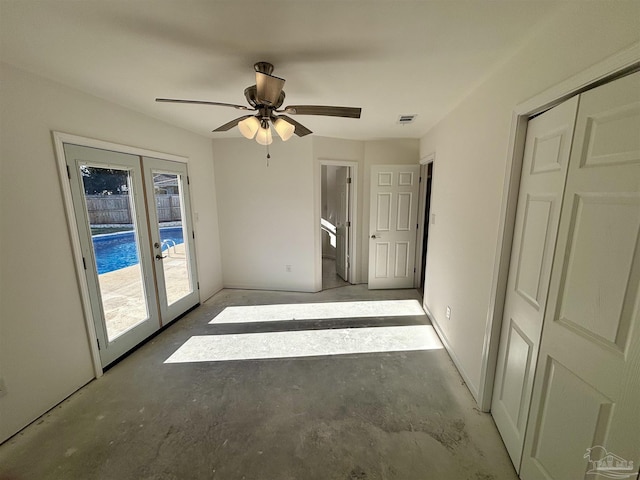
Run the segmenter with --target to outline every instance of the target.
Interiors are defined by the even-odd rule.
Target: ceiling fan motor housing
[[[257,72],[262,73],[267,75],[271,75],[274,69],[274,67],[271,63],[265,62],[258,62],[254,64],[254,70]]]
[[[274,109],[278,109],[284,102],[286,96],[284,91],[281,91],[278,100],[272,105],[265,105],[261,103],[258,99],[257,94],[257,85],[252,85],[244,89],[244,94],[247,101],[253,108],[258,109],[262,107],[266,107]]]

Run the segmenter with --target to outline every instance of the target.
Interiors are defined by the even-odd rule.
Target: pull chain
[[[270,155],[269,150],[269,146],[267,143],[266,147],[267,151],[266,162],[266,166],[269,167],[269,159],[271,158]]]

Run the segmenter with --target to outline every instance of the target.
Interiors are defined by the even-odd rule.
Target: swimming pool
[[[115,233],[94,235],[92,238],[98,273],[101,274],[124,268],[139,263],[138,253],[136,247],[133,231]],[[160,228],[160,233],[161,241],[170,240],[178,244],[184,243],[182,227],[172,227]],[[170,246],[165,243],[162,248],[163,251],[167,250]]]

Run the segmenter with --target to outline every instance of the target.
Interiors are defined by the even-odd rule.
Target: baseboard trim
[[[272,291],[292,292],[301,293],[315,293],[320,290],[315,290],[312,288],[307,289],[303,288],[287,286],[265,285],[243,284],[235,284],[232,283],[224,285],[223,289],[253,290]]]
[[[457,356],[453,350],[450,343],[434,316],[426,305],[427,304],[423,304],[423,308],[436,332],[443,344],[446,350],[471,394],[478,405],[478,391],[474,384],[470,380],[467,374]]]

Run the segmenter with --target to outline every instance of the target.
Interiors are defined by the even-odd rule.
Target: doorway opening
[[[433,160],[427,164],[421,166],[421,178],[424,185],[424,193],[423,197],[424,205],[424,213],[422,217],[422,224],[423,228],[422,237],[422,247],[418,283],[418,288],[421,293],[424,289],[426,267],[430,218],[431,195],[432,189],[433,167]]]
[[[322,264],[322,290],[347,286],[352,282],[352,204],[352,168],[348,165],[336,163],[322,163],[321,168],[321,204],[320,209]]]

